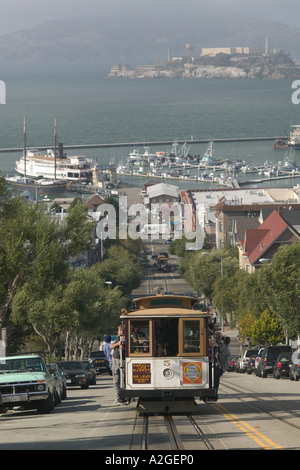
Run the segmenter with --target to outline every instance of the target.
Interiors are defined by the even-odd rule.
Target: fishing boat
[[[299,170],[299,168],[295,160],[295,150],[293,149],[289,149],[286,153],[284,159],[282,163],[280,162],[278,162],[278,166],[281,172],[298,172]]]

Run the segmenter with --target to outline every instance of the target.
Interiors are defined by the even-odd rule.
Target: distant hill
[[[270,49],[285,49],[294,58],[299,54],[300,46],[300,28],[291,28],[278,22],[259,20],[247,16],[223,14],[219,16],[209,14],[193,15],[187,12],[179,17],[163,14],[158,16],[152,15],[143,16],[133,13],[122,19],[115,15],[108,18],[76,18],[65,20],[48,21],[31,28],[0,36],[0,63],[21,63],[83,61],[130,62],[131,64],[146,63],[167,59],[168,53],[172,56],[186,55],[186,43],[192,44],[192,52],[195,56],[199,55],[202,47],[227,47],[242,46],[263,47],[267,36]]]

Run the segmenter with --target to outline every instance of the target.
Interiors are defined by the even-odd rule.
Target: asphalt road
[[[169,246],[165,240],[150,240],[144,244],[148,253],[147,258],[149,262],[148,268],[145,266],[143,281],[140,287],[134,290],[132,294],[135,296],[151,295],[156,294],[156,289],[161,288],[161,293],[166,292],[171,292],[175,294],[183,294],[186,292],[193,292],[196,296],[196,292],[193,289],[179,274],[180,261],[178,257],[168,253],[168,250]],[[158,269],[159,261],[152,257],[166,252],[169,256],[165,260],[164,264],[169,264],[172,268],[172,272],[164,272]]]
[[[158,459],[158,454],[163,451],[173,455],[178,454],[192,458],[193,452],[210,448],[218,450],[300,450],[300,383],[284,379],[276,380],[270,376],[265,379],[251,375],[226,372],[221,379],[218,402],[207,404],[197,401],[197,413],[192,424],[186,415],[172,416],[173,437],[169,437],[169,429],[162,416],[153,416],[147,424],[147,431],[150,435],[147,439],[149,453],[142,453],[144,440],[143,434],[145,429],[144,418],[138,415],[135,401],[126,406],[117,406],[112,378],[107,375],[97,376],[97,384],[86,390],[74,387],[68,389],[67,398],[48,415],[40,415],[35,411],[25,411],[17,410],[0,415],[0,450],[64,450],[68,451],[83,450],[101,450],[97,463],[130,465],[137,468],[160,461],[146,461],[150,458]],[[149,253],[150,267],[145,270],[144,282],[140,289],[136,290],[135,295],[151,294],[157,285],[163,284],[164,290],[181,293],[192,289],[183,281],[176,271],[167,274],[157,271],[151,254],[166,250],[167,245],[161,243],[153,242],[148,245]],[[176,265],[178,258],[170,256],[169,263]],[[72,463],[76,463],[76,453],[71,452],[70,457]],[[232,350],[239,346],[232,336]],[[194,458],[193,464],[198,466],[199,462],[198,458]],[[124,456],[137,459],[124,461]]]
[[[99,457],[100,463],[114,456],[130,455],[135,456],[141,455],[141,440],[142,418],[137,418],[136,401],[126,406],[117,406],[112,381],[109,375],[102,375],[97,377],[97,384],[84,391],[76,387],[68,389],[68,397],[48,415],[40,415],[33,411],[15,411],[0,415],[0,450],[82,450],[101,450]],[[221,379],[218,402],[209,404],[197,401],[199,413],[193,417],[211,443],[214,449],[245,450],[279,449],[292,450],[300,450],[300,383],[284,379],[276,380],[269,376],[266,380],[250,374],[224,373]],[[180,453],[187,454],[192,451],[203,449],[203,441],[186,416],[173,416],[174,422],[181,445]],[[172,443],[167,437],[168,433],[160,416],[154,416],[149,423],[149,430],[151,434],[149,451],[173,451]]]

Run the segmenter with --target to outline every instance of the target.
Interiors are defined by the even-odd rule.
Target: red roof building
[[[274,210],[257,229],[246,229],[244,239],[239,241],[240,259],[240,267],[249,272],[254,272],[256,268],[261,267],[264,261],[271,261],[280,246],[300,241],[300,235],[297,230],[282,218],[276,210]]]

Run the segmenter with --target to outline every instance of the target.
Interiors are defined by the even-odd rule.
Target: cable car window
[[[140,354],[142,355],[150,353],[150,324],[149,320],[130,320],[130,353],[136,354]]]
[[[178,319],[172,318],[169,319],[162,318],[155,320],[155,356],[177,356],[178,352]]]
[[[184,345],[183,352],[186,353],[191,353],[191,354],[200,352],[200,324],[199,320],[184,320],[183,323]]]

